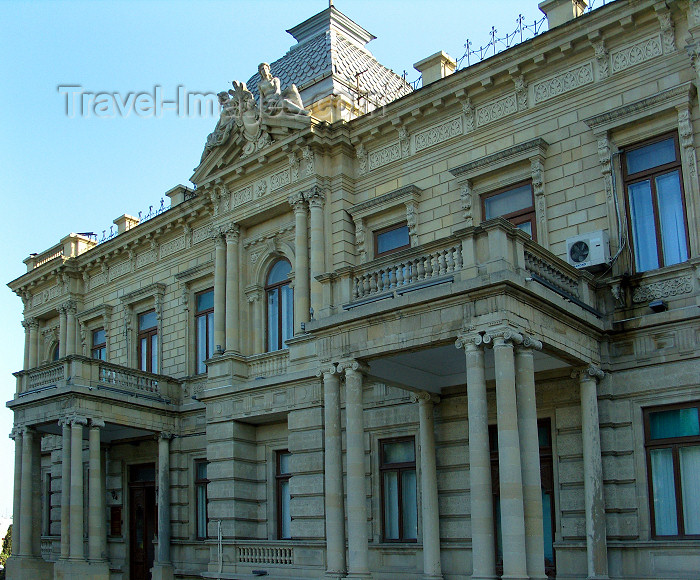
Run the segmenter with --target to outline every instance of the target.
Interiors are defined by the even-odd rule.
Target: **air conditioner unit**
[[[610,260],[609,239],[607,231],[603,230],[599,230],[566,239],[567,251],[567,261],[576,268],[585,268],[599,265],[608,264]]]

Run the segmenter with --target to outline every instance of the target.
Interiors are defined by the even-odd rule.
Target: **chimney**
[[[138,218],[125,214],[113,220],[113,224],[117,225],[118,230],[118,234],[125,232],[136,226],[139,222]]]
[[[422,73],[422,84],[425,86],[452,74],[456,68],[456,61],[442,50],[414,64],[414,68]]]
[[[538,8],[546,15],[548,22],[548,26],[549,30],[566,23],[582,15],[587,5],[587,0],[545,0],[538,4]]]

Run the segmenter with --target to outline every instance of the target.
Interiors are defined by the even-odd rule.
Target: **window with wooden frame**
[[[194,461],[194,469],[195,507],[196,529],[196,539],[206,539],[208,536],[208,528],[207,485],[209,482],[207,475],[207,468],[208,462],[203,459]]]
[[[650,508],[652,524],[652,537],[660,539],[674,538],[679,539],[700,538],[700,401],[691,403],[644,409],[645,446],[646,450]]]
[[[409,229],[406,221],[373,231],[374,241],[374,253],[375,257],[379,257],[399,251],[410,247],[410,242]]]
[[[413,437],[384,440],[379,442],[380,452],[381,498],[382,510],[382,539],[386,542],[417,542],[418,533],[417,492],[415,442]]]
[[[287,449],[275,452],[276,506],[277,516],[276,518],[278,539],[291,539],[291,517],[290,508],[291,498],[289,484],[291,476],[290,464],[291,454]]]
[[[686,261],[689,255],[688,233],[678,137],[674,132],[625,149],[622,160],[623,177],[625,185],[630,241],[633,251],[635,269],[638,273]]]
[[[286,341],[293,336],[293,291],[290,285],[289,275],[291,271],[291,264],[286,260],[282,259],[274,263],[269,271],[265,287],[267,307],[267,351],[270,352],[286,348]]]
[[[137,355],[139,362],[139,369],[147,372],[158,373],[158,343],[157,318],[155,310],[151,310],[138,315]]]
[[[498,217],[502,217],[510,222],[516,227],[526,232],[535,241],[537,237],[534,198],[531,179],[480,196],[481,198],[483,221]]]
[[[92,337],[91,356],[93,359],[106,360],[106,332],[104,328],[99,328],[91,332]]]
[[[208,359],[213,355],[214,349],[214,292],[212,288],[195,294],[195,332],[196,354],[196,373],[199,374],[205,373],[207,369],[204,361]]]

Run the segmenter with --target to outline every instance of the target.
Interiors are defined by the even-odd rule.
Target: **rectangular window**
[[[690,404],[644,410],[645,438],[651,514],[653,523],[653,534],[655,538],[700,538],[700,451],[700,401]]]
[[[104,327],[96,330],[92,331],[92,341],[91,356],[93,359],[106,360],[106,333]]]
[[[147,372],[158,373],[158,344],[157,321],[155,309],[138,315],[138,335],[137,339],[138,349],[139,369]]]
[[[195,294],[195,313],[196,357],[196,373],[201,374],[206,372],[206,366],[204,362],[213,355],[214,349],[214,289]]]
[[[208,537],[207,526],[208,522],[207,501],[207,485],[209,481],[207,477],[207,460],[197,460],[194,465],[195,473],[195,495],[196,529],[196,535],[197,539],[204,539]]]
[[[418,525],[415,446],[414,438],[406,438],[380,441],[380,462],[383,540],[387,542],[413,542],[417,540]]]
[[[637,272],[642,272],[686,261],[688,257],[688,238],[678,139],[675,133],[630,148],[625,151],[622,165],[625,185],[631,243]]]
[[[374,232],[375,250],[375,257],[378,257],[405,249],[410,247],[410,241],[408,225],[405,222],[397,224],[378,230]]]
[[[289,485],[289,481],[291,476],[290,465],[291,453],[286,450],[276,452],[276,491],[277,513],[277,535],[278,539],[291,539],[291,523],[290,502],[291,498]]]
[[[523,182],[482,196],[482,211],[485,221],[499,216],[508,220],[516,227],[526,232],[532,239],[536,240],[536,226],[534,200],[531,181]]]

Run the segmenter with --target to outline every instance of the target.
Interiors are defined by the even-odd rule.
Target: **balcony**
[[[21,398],[35,393],[74,386],[120,395],[135,396],[145,399],[174,404],[180,404],[182,387],[180,381],[166,376],[149,373],[78,355],[72,355],[37,368],[13,373],[17,380],[17,398]]]

